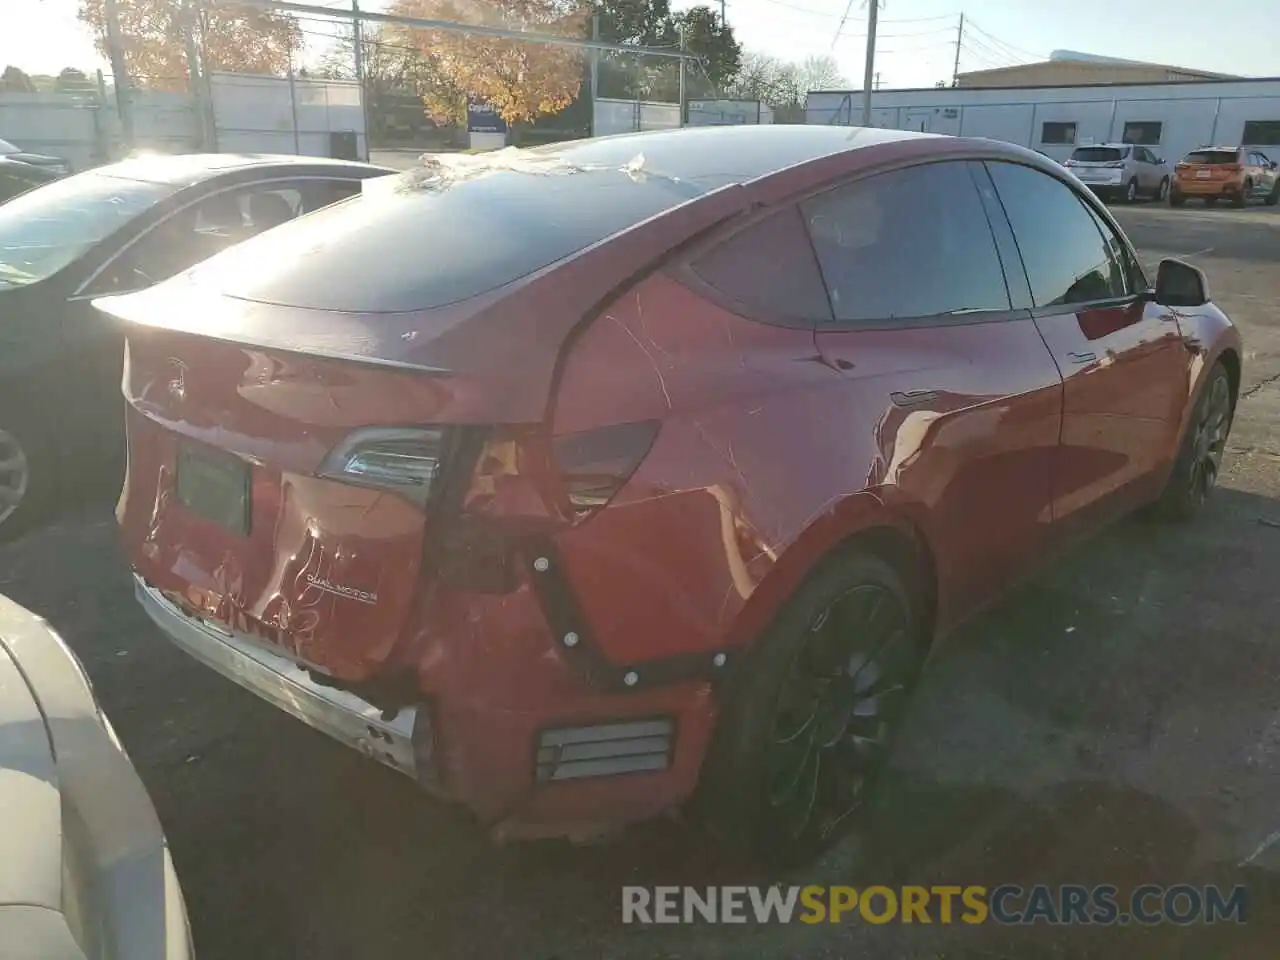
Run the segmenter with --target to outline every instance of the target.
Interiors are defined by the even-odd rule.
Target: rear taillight
[[[1108,168],[1123,168],[1125,164],[1124,161],[1114,161],[1105,163],[1104,166]]]
[[[607,504],[630,478],[651,447],[659,429],[658,421],[640,421],[603,427],[549,438],[538,428],[507,428],[494,431],[480,451],[462,508],[466,514],[510,522],[543,523],[577,522]]]
[[[630,478],[651,448],[659,428],[659,421],[641,421],[589,430],[556,438],[552,446],[552,457],[570,506],[576,516],[583,516],[606,505]]]
[[[397,494],[424,507],[440,470],[443,434],[437,429],[395,428],[365,428],[353,432],[328,454],[318,471],[321,476],[347,483],[379,489]]]

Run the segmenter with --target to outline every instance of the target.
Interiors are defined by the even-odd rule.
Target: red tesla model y
[[[289,713],[463,805],[504,837],[572,834],[644,819],[692,800],[720,836],[761,856],[800,857],[822,849],[855,817],[922,663],[938,639],[1068,542],[1146,504],[1173,518],[1195,514],[1215,482],[1240,381],[1241,341],[1192,266],[1165,260],[1151,283],[1112,217],[1067,170],[1031,151],[1002,143],[870,129],[748,126],[628,135],[431,164],[249,241],[150,291],[97,303],[129,324],[125,379],[130,460],[118,512],[143,607],[177,645]]]

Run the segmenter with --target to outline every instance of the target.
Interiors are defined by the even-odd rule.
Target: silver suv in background
[[[1119,143],[1078,146],[1064,165],[1100,197],[1134,202],[1140,197],[1150,197],[1163,200],[1167,197],[1171,180],[1170,168],[1166,161],[1145,146]]]

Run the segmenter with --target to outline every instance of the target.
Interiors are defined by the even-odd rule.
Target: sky
[[[1051,51],[1064,49],[1243,75],[1280,76],[1280,48],[1275,44],[1274,31],[1240,29],[1257,19],[1267,0],[987,0],[882,0],[875,66],[882,88],[932,86],[939,80],[951,80],[960,13],[965,12],[966,27],[960,50],[960,71],[1045,59]],[[726,0],[726,17],[743,46],[789,60],[828,54],[835,56],[850,88],[860,88],[865,61],[867,8],[864,0],[854,0],[841,27],[848,0]],[[0,68],[12,63],[31,73],[54,73],[68,65],[87,71],[105,66],[87,30],[76,19],[77,0],[0,0]],[[313,45],[324,45],[317,36],[336,30],[308,22]],[[392,0],[363,0],[363,9],[385,8]],[[305,0],[319,5],[338,6],[342,0]]]

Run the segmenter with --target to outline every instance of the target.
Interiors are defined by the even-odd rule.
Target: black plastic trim
[[[523,561],[547,623],[563,656],[579,671],[588,685],[605,692],[626,693],[690,681],[714,681],[726,675],[733,661],[733,653],[727,650],[699,652],[625,663],[616,663],[604,655],[578,605],[570,584],[563,574],[559,556],[549,540],[540,538],[525,544]],[[576,635],[576,642],[570,646],[563,639],[571,634]],[[546,560],[545,569],[539,569],[542,560]]]

